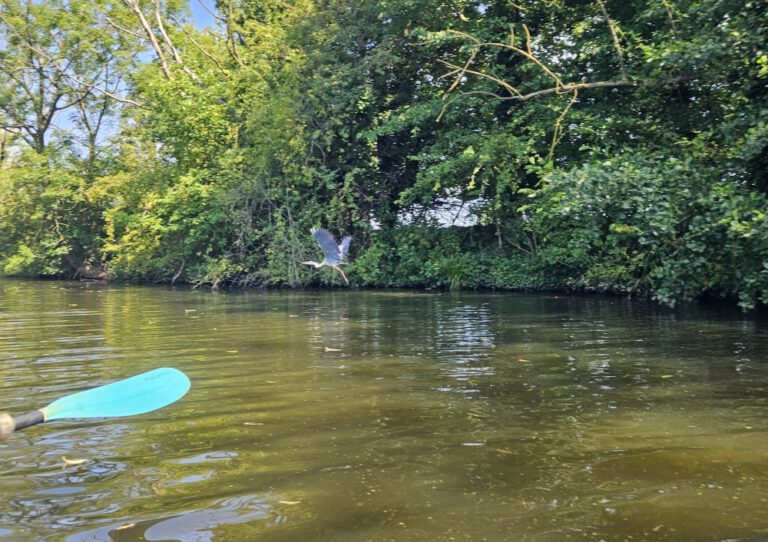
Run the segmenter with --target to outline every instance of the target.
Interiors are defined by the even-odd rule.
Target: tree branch
[[[184,63],[177,47],[173,43],[165,28],[162,18],[160,0],[154,0],[155,9],[154,14],[158,29],[168,49],[171,53],[173,59],[186,75],[196,83],[200,83],[200,81],[196,74],[189,69]]]
[[[227,14],[225,23],[226,27],[226,33],[227,37],[226,41],[228,49],[231,55],[240,67],[245,67],[245,64],[239,55],[237,49],[237,45],[233,28],[234,21],[233,14],[233,4],[232,0],[227,0]]]
[[[548,156],[548,162],[553,160],[556,147],[565,132],[562,127],[562,123],[570,109],[577,100],[578,96],[578,89],[574,89],[572,92],[572,96],[567,105],[558,117],[555,123],[550,149]]]
[[[47,58],[44,52],[30,43],[25,43],[25,46],[31,51],[35,53],[39,64],[37,68],[38,75],[45,78],[53,83],[55,88],[59,88],[59,82],[63,77],[75,82],[80,86],[88,88],[88,92],[84,93],[78,98],[65,106],[55,107],[54,112],[62,110],[72,106],[83,100],[92,89],[102,94],[119,102],[143,108],[145,107],[140,103],[117,95],[100,87],[95,83],[83,81],[72,74],[68,73],[68,66],[63,67],[58,65],[58,63]],[[23,79],[17,79],[9,70],[5,72],[32,98],[34,97],[31,89]],[[55,70],[57,76],[55,79],[43,74],[44,66],[52,66]],[[68,64],[72,64],[72,59],[67,59]],[[109,63],[105,62],[105,70]],[[25,72],[20,67],[18,71]],[[99,72],[95,79],[103,72]],[[59,96],[56,101],[61,97]]]
[[[536,65],[549,77],[555,82],[555,85],[560,86],[562,85],[561,79],[532,53],[530,33],[526,25],[523,26],[526,36],[526,49],[521,49],[514,44],[514,32],[511,34],[510,44],[494,42],[482,42],[469,34],[451,29],[446,31],[468,40],[472,41],[478,49],[486,46],[499,47],[511,50],[527,59]]]
[[[202,0],[198,0],[198,2],[208,13],[212,17],[216,20],[217,20],[223,23],[226,23],[226,19],[222,17],[208,7]]]
[[[166,31],[163,22],[161,12],[160,0],[153,0],[154,6],[154,16],[157,27],[163,39],[175,62],[180,65],[184,65],[182,59],[178,50],[173,43]]]
[[[597,3],[608,25],[614,46],[617,53],[622,78],[625,80],[629,80],[623,56],[623,52],[617,34],[615,24],[609,16],[603,0],[596,0]]]
[[[146,40],[146,35],[123,26],[119,24],[97,6],[94,4],[94,9],[101,15],[102,15],[109,25],[116,29],[118,32],[126,34],[131,36],[142,41],[142,42]]]
[[[139,0],[123,0],[123,3],[135,14],[144,30],[146,36],[150,42],[160,63],[162,71],[167,80],[172,80],[173,78],[164,54],[162,49],[149,23],[143,13],[139,4]]]
[[[448,77],[454,74],[457,74],[456,79],[451,85],[447,91],[451,93],[466,74],[476,75],[482,78],[488,79],[496,83],[504,88],[513,96],[519,97],[523,95],[518,89],[505,81],[497,77],[487,73],[469,69],[467,65],[460,67],[445,61],[440,60],[441,63],[454,69],[453,71],[443,75],[440,78]]]
[[[213,62],[221,73],[225,75],[229,76],[229,72],[223,68],[219,61],[211,54],[201,46],[183,26],[175,17],[171,16],[170,18],[182,31],[185,35],[201,53]]]
[[[555,93],[564,93],[576,90],[606,88],[618,88],[622,87],[639,88],[661,86],[700,79],[706,77],[706,74],[685,74],[679,76],[648,81],[625,80],[609,81],[604,81],[589,83],[577,83],[565,84],[561,86],[536,91],[519,96],[498,97],[499,100],[525,101],[542,96]]]
[[[667,14],[668,19],[670,23],[672,31],[672,36],[675,37],[677,36],[677,30],[674,18],[673,12],[669,4],[668,0],[661,0]]]
[[[83,81],[71,74],[65,74],[66,77],[80,85],[88,88],[112,99],[118,102],[138,107],[144,109],[148,109],[142,103],[120,96],[99,86],[94,83]]]

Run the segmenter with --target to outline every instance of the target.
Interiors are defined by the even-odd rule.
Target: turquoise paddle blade
[[[153,411],[174,402],[186,394],[190,387],[190,381],[185,374],[175,368],[160,368],[139,375],[60,398],[43,409],[46,420],[69,418],[84,418],[130,416]]]

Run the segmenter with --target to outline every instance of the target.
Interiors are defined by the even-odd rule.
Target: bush
[[[532,214],[532,229],[542,239],[540,257],[550,267],[569,272],[572,286],[588,289],[647,294],[668,305],[705,295],[737,296],[743,306],[753,306],[757,301],[766,299],[766,262],[768,258],[765,211],[768,207],[766,195],[751,191],[736,177],[689,159],[622,152],[609,160],[590,163],[572,170],[556,171],[546,178],[541,189],[530,193],[533,202],[522,209]]]

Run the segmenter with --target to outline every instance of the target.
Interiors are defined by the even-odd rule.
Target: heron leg
[[[338,266],[334,265],[333,264],[332,268],[340,273],[346,284],[349,285],[349,282],[346,276],[342,270]]]

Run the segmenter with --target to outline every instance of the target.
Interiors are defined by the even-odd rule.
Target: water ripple
[[[273,508],[268,499],[257,495],[245,495],[215,501],[205,508],[198,508],[171,515],[161,515],[148,519],[125,519],[125,521],[70,535],[66,538],[66,542],[112,542],[114,535],[120,534],[132,539],[141,539],[149,541],[212,542],[215,538],[215,531],[221,526],[269,520],[276,522],[273,512]]]

